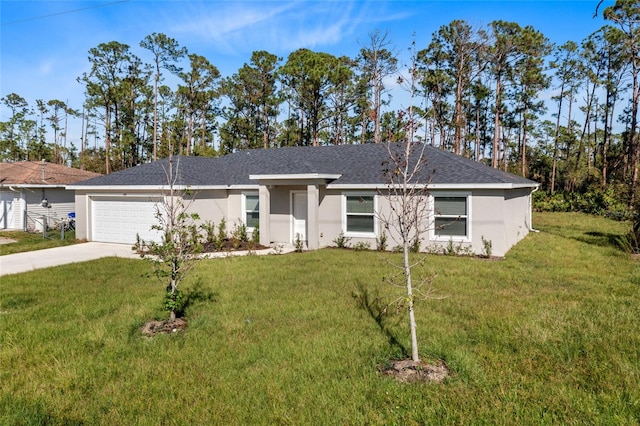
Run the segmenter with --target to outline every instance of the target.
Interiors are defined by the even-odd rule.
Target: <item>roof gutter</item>
[[[538,183],[488,183],[468,184],[462,183],[458,184],[440,183],[431,183],[429,184],[422,184],[408,185],[417,188],[427,188],[427,190],[463,190],[486,189],[495,189],[508,190],[528,188],[538,188]],[[379,190],[389,188],[389,184],[385,183],[381,183],[377,184],[328,184],[326,189],[366,189]]]
[[[277,179],[272,175],[251,175],[251,179],[257,182],[253,184],[211,185],[174,185],[174,190],[221,190],[244,189],[255,189],[260,183],[285,184],[296,182],[301,183],[313,181],[326,181],[334,178],[339,175],[324,175],[310,174],[308,175],[297,175],[292,179],[293,174],[286,177],[279,174]],[[440,183],[432,184],[415,184],[416,188],[426,188],[430,190],[466,190],[481,189],[508,190],[530,188],[537,190],[538,183],[504,183],[454,184]],[[68,185],[63,188],[70,190],[84,190],[89,191],[94,190],[125,191],[161,191],[170,189],[168,185]],[[383,183],[361,184],[353,183],[349,184],[327,183],[327,189],[343,190],[348,189],[383,190],[389,188],[389,184]]]
[[[48,189],[60,188],[65,189],[67,185],[63,184],[30,184],[26,183],[28,184],[18,184],[10,185],[17,188],[20,188],[27,189],[32,188],[50,188]]]
[[[63,188],[70,190],[83,190],[90,191],[97,190],[120,191],[166,191],[170,189],[170,185],[68,185]],[[189,191],[200,190],[231,189],[232,187],[228,185],[174,185],[172,189],[182,191],[182,190]]]

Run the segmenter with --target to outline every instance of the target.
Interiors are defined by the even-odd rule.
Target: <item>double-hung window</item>
[[[259,226],[259,194],[244,194],[244,201],[245,223],[247,228],[251,230]]]
[[[346,235],[371,237],[375,235],[376,218],[375,215],[375,196],[372,192],[367,194],[344,194],[344,206],[343,227]]]
[[[434,214],[433,235],[436,239],[440,239],[466,241],[470,239],[470,223],[469,218],[470,202],[469,204],[470,196],[443,196],[435,195],[433,198]]]

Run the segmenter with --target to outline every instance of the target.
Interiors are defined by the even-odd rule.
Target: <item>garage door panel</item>
[[[156,205],[159,200],[155,199],[134,198],[126,199],[119,199],[99,199],[93,200],[92,207],[93,225],[92,240],[97,241],[132,244],[136,242],[136,235],[140,235],[141,239],[159,241],[160,233],[150,228],[157,223],[156,214]]]

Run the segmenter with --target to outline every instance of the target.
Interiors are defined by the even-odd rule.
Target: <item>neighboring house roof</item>
[[[275,179],[289,177],[293,179],[314,178],[324,178],[329,181],[331,187],[352,187],[381,186],[389,183],[384,175],[385,162],[390,159],[386,144],[358,144],[314,147],[292,147],[241,151],[217,158],[176,156],[172,160],[179,166],[174,185],[195,187],[218,186],[238,186],[257,185],[260,179]],[[537,187],[536,182],[486,166],[482,164],[434,147],[416,144],[416,149],[425,148],[426,163],[418,183],[428,183],[433,186],[456,186]],[[97,186],[162,186],[167,184],[168,158],[77,183],[74,187]],[[401,149],[400,143],[396,148]]]
[[[63,186],[99,176],[102,176],[98,173],[86,171],[52,163],[31,161],[22,161],[18,162],[4,162],[0,163],[0,185],[7,186],[28,186],[30,187]]]

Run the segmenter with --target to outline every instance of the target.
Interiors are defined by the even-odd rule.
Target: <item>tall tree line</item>
[[[1,99],[11,117],[0,125],[0,156],[2,160],[45,159],[107,173],[173,154],[194,155],[218,155],[244,149],[302,145],[316,145],[401,141],[410,133],[414,139],[541,182],[547,191],[583,191],[592,186],[624,185],[630,204],[638,191],[640,155],[638,120],[640,57],[640,5],[632,0],[618,0],[602,14],[609,23],[582,41],[554,45],[536,28],[498,20],[477,28],[459,19],[439,28],[424,47],[416,46],[413,70],[415,105],[393,108],[391,87],[404,79],[401,61],[387,32],[373,31],[354,59],[301,48],[284,58],[259,50],[235,73],[224,78],[210,59],[189,51],[164,34],[151,34],[139,43],[139,53],[151,58],[145,64],[129,46],[112,40],[89,50],[91,70],[76,79],[85,88],[85,103],[77,110],[58,100],[38,100],[32,106],[15,92]],[[82,135],[68,135],[68,120],[81,121]],[[79,148],[67,141],[80,140]]]

